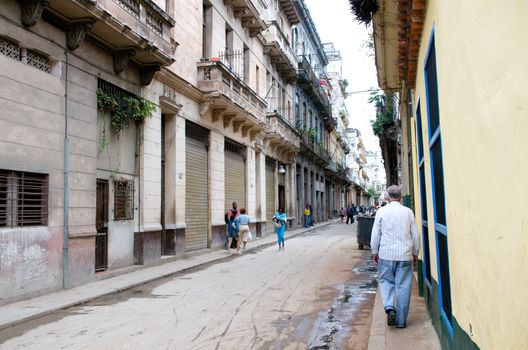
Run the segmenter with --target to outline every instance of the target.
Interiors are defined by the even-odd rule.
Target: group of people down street
[[[225,215],[225,222],[227,226],[227,233],[224,247],[227,251],[230,255],[232,246],[236,241],[237,254],[241,254],[246,248],[248,241],[252,241],[252,235],[250,228],[251,218],[247,213],[245,208],[238,209],[237,203],[233,201],[231,210],[230,208]],[[277,239],[279,250],[284,250],[284,240],[287,222],[287,216],[282,208],[279,208],[273,217],[274,229],[277,235]]]
[[[401,188],[397,186],[391,186],[387,189],[388,197],[388,204],[381,207],[377,210],[372,230],[370,243],[373,259],[378,266],[378,272],[379,290],[387,317],[387,325],[405,329],[407,320],[412,289],[413,267],[417,261],[419,250],[419,239],[415,219],[412,210],[402,205],[402,195]],[[248,241],[252,239],[250,228],[251,219],[244,208],[238,209],[235,201],[226,214],[225,219],[228,229],[225,245],[229,255],[233,240],[236,240],[236,248],[239,255],[245,249]],[[274,228],[276,233],[279,250],[284,250],[284,238],[287,222],[287,215],[280,207],[273,217]],[[346,215],[348,223],[354,223],[354,217],[359,213],[352,202],[340,211],[341,223]],[[313,226],[312,207],[308,203],[304,211],[304,227]]]

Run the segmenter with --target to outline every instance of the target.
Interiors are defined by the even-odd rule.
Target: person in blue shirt
[[[237,208],[237,203],[233,201],[233,208],[228,211],[225,216],[225,220],[227,225],[228,231],[227,240],[227,244],[226,248],[229,255],[230,254],[230,250],[233,238],[238,241],[238,234],[239,228],[236,223],[236,219],[240,214]],[[238,243],[237,241],[237,246],[239,246]]]
[[[287,221],[287,217],[282,208],[281,208],[274,214],[273,219],[279,247],[279,250],[284,250],[284,236],[286,228]]]
[[[250,223],[250,217],[246,213],[246,209],[241,207],[240,211],[240,215],[235,219],[235,224],[238,229],[237,254],[241,254],[240,249],[240,245],[242,241],[243,245],[242,250],[245,250],[247,243],[248,239],[248,235],[250,231],[249,225]]]

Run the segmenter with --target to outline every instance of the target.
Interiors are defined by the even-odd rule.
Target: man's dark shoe
[[[400,328],[401,329],[406,328],[406,324],[402,324],[404,325],[396,325],[396,328]]]
[[[390,326],[394,326],[396,323],[396,313],[393,309],[387,311],[387,325]]]

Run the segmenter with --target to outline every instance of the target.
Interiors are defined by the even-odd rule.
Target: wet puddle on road
[[[314,324],[317,325],[310,336],[307,348],[308,350],[329,349],[359,349],[363,348],[360,344],[354,345],[354,337],[356,334],[360,339],[367,331],[367,337],[370,326],[370,314],[372,309],[377,286],[377,269],[372,259],[365,257],[361,263],[352,269],[354,276],[352,280],[336,287],[340,289],[340,295],[332,302],[332,306],[325,312],[321,312]],[[362,342],[359,338],[357,342]]]

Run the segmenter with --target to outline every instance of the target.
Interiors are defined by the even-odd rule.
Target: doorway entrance
[[[108,197],[109,189],[107,180],[97,179],[96,192],[96,228],[95,251],[95,272],[106,270],[108,266],[108,223],[109,219],[108,210]]]

